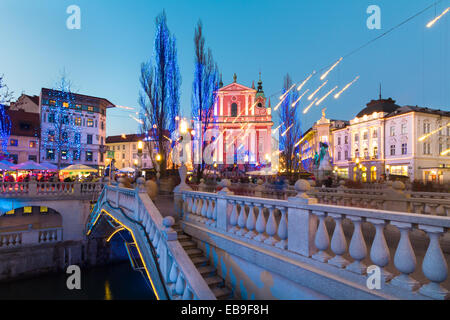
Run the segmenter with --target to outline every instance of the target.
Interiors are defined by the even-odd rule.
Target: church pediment
[[[256,90],[250,88],[237,83],[233,83],[219,89],[219,92],[223,92],[234,91],[234,92],[239,91],[252,91],[256,92]]]

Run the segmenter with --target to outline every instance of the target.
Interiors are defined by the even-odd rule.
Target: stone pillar
[[[264,181],[262,179],[258,179],[257,182],[257,186],[255,188],[255,197],[263,197],[263,191],[265,190]]]
[[[220,183],[221,188],[222,187],[221,191],[218,192],[217,205],[216,203],[217,209],[216,207],[217,213],[217,228],[218,228],[224,231],[227,231],[227,227],[229,223],[229,221],[230,213],[228,209],[226,196],[229,195],[233,195],[233,191],[232,193],[227,187],[231,186],[231,182],[227,179],[223,179]]]
[[[183,206],[183,197],[182,192],[185,191],[192,191],[192,188],[188,185],[186,183],[187,169],[184,163],[183,162],[179,169],[179,174],[181,181],[179,185],[174,188],[174,199],[175,213],[176,211],[178,217],[181,217]]]
[[[38,196],[37,195],[37,182],[35,177],[33,176],[32,176],[29,183],[28,184],[28,193],[30,197]]]
[[[301,179],[296,182],[295,188],[298,193],[296,197],[289,197],[287,201],[295,207],[288,207],[288,250],[294,252],[295,252],[307,257],[311,257],[315,253],[314,242],[314,237],[317,225],[317,218],[312,214],[310,210],[301,208],[296,208],[295,205],[317,204],[317,200],[309,197],[307,194],[311,187],[308,181]]]
[[[402,182],[398,181],[392,182],[392,187],[389,187],[384,193],[384,198],[385,200],[383,204],[383,208],[384,210],[404,212],[408,212],[408,201],[407,201],[410,197],[410,195],[404,192],[405,186]]]

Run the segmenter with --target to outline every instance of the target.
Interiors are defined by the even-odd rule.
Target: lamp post
[[[214,169],[214,180],[215,182],[217,178],[216,177],[216,171],[218,166],[216,162],[215,161],[213,165]]]
[[[139,141],[137,146],[138,150],[137,154],[139,158],[139,160],[137,176],[140,176],[140,168],[142,167],[142,163],[143,147],[143,142],[141,141]]]
[[[156,163],[157,175],[156,173],[157,179],[157,183],[159,187],[160,184],[160,163],[162,159],[161,153],[160,155],[159,152],[156,156]]]

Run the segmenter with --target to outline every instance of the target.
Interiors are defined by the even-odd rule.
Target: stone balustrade
[[[118,186],[106,186],[92,212],[87,227],[89,232],[94,226],[104,209],[115,219],[126,227],[130,231],[141,254],[148,276],[153,282],[155,290],[159,293],[160,298],[173,299],[215,299],[214,295],[195,267],[178,240],[176,231],[171,228],[175,221],[173,217],[162,217],[159,211],[147,195],[143,178],[139,178],[136,189],[129,189]],[[167,291],[168,297],[164,297],[163,286]],[[159,270],[158,274],[155,269]]]
[[[433,215],[450,216],[450,198],[449,193],[419,192],[407,192],[403,183],[399,182],[394,182],[382,188],[362,189],[353,189],[347,188],[342,185],[336,188],[314,187],[308,193],[308,195],[317,199],[319,203],[366,208],[381,210],[386,210]],[[232,183],[229,188],[235,195],[253,196],[274,199],[286,200],[290,197],[296,196],[296,192],[293,186],[278,186],[270,184],[264,184],[260,179],[256,184],[248,183]],[[204,185],[202,188],[200,185],[192,189],[196,191],[215,192],[216,187]]]
[[[340,204],[354,205],[353,193],[329,192],[336,200],[325,200],[331,202],[336,201],[338,205],[318,204],[319,200],[309,196],[312,192],[309,183],[301,179],[295,185],[296,195],[285,200],[235,195],[226,187],[217,193],[182,190],[175,196],[183,200],[176,203],[183,220],[190,223],[230,237],[244,241],[261,250],[272,251],[276,254],[289,256],[293,253],[308,258],[314,266],[317,262],[335,268],[330,272],[345,278],[347,274],[359,275],[363,280],[367,273],[367,267],[371,265],[379,267],[383,276],[384,290],[395,296],[403,297],[408,294],[419,299],[446,299],[450,297],[447,289],[442,284],[448,277],[448,256],[444,256],[440,241],[441,237],[450,227],[450,218],[409,213],[370,209],[370,206],[378,201],[378,195],[369,195],[366,201],[359,204],[366,208],[354,208]],[[424,255],[420,257],[420,242],[411,241],[412,234],[430,239]],[[399,239],[397,244],[385,235],[398,235]],[[412,200],[408,199],[408,203],[418,203],[416,199]],[[430,201],[430,199],[422,199],[419,201]]]
[[[40,182],[33,181],[29,182],[0,182],[0,197],[7,198],[44,198],[48,199],[53,197],[57,198],[61,197],[82,198],[96,198],[97,196],[102,190],[105,183],[103,182]]]
[[[5,249],[15,248],[24,246],[35,245],[58,242],[62,241],[62,228],[33,229],[30,227],[27,229],[18,231],[14,231],[0,230],[0,250]]]

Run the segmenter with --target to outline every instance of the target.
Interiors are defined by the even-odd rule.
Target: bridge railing
[[[104,184],[103,182],[41,182],[31,181],[29,182],[0,182],[0,197],[9,198],[15,198],[26,197],[30,198],[43,197],[47,199],[50,197],[84,197],[96,194],[95,199],[103,188]]]
[[[308,195],[317,199],[319,203],[366,208],[423,214],[446,216],[450,216],[450,202],[449,193],[419,192],[410,192],[404,191],[404,184],[397,182],[391,183],[382,189],[352,189],[341,186],[337,188],[325,188],[320,187],[312,188],[308,191]],[[262,180],[256,184],[246,183],[233,183],[229,186],[229,190],[238,195],[262,197],[265,198],[286,200],[290,197],[296,196],[297,193],[293,186],[279,186],[271,184],[263,184]],[[215,188],[212,185],[200,184],[194,190],[198,191],[215,192]]]
[[[198,299],[203,300],[216,298],[194,265],[177,239],[177,233],[172,228],[175,221],[172,217],[163,218],[159,211],[148,196],[142,179],[138,179],[138,184],[136,189],[129,189],[116,186],[106,186],[100,198],[97,206],[94,210],[90,225],[93,225],[92,221],[98,220],[95,214],[99,214],[102,207],[102,203],[107,203],[114,208],[120,208],[129,221],[125,222],[134,226],[135,231],[140,230],[134,235],[143,257],[147,262],[153,259],[152,251],[156,256],[162,279],[167,287],[168,293],[172,299]],[[120,222],[120,215],[115,216]]]
[[[0,250],[14,248],[31,245],[36,245],[40,244],[58,242],[62,241],[62,227],[49,228],[39,229],[32,229],[30,226],[26,229],[15,231],[9,231],[6,229],[0,230]]]
[[[443,217],[331,205],[318,204],[316,199],[309,197],[307,193],[311,191],[309,183],[303,179],[296,183],[297,196],[285,200],[261,198],[232,195],[227,187],[216,193],[183,190],[181,194],[182,202],[177,204],[180,208],[183,220],[244,239],[264,249],[298,254],[345,271],[349,273],[363,275],[367,272],[367,265],[375,265],[381,269],[385,280],[393,290],[401,290],[437,299],[448,298],[450,293],[441,284],[447,279],[448,271],[447,259],[444,255],[441,247],[440,238],[450,227],[450,217]],[[420,244],[411,241],[410,236],[414,233],[430,239],[425,255],[419,257]],[[400,239],[396,245],[390,240],[391,247],[388,246],[385,234],[399,236]],[[423,258],[419,267],[416,262]],[[391,254],[394,258],[392,265]],[[425,278],[417,276],[423,274]]]

